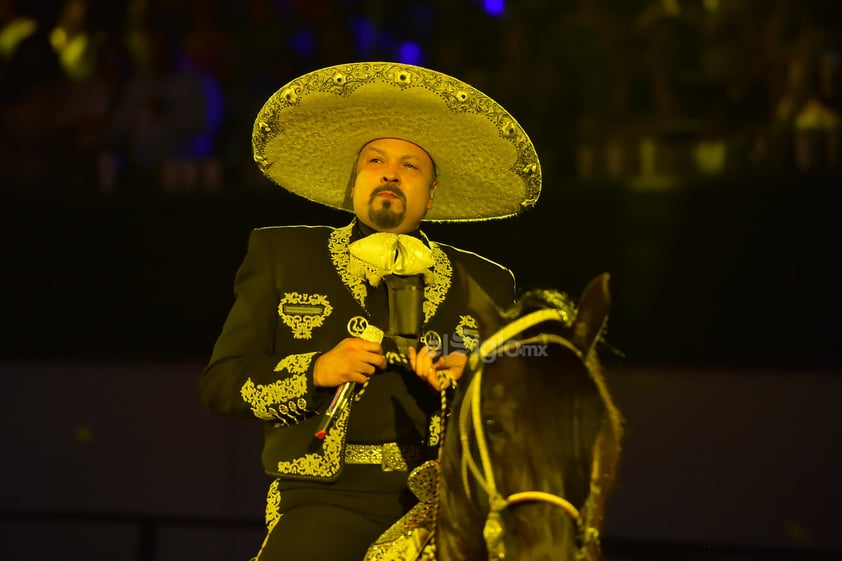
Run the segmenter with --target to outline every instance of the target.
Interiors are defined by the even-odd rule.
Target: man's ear
[[[430,194],[429,197],[427,205],[427,209],[429,209],[433,207],[433,201],[437,187],[438,187],[438,181],[434,180],[431,186]]]
[[[350,175],[346,189],[345,195],[343,203],[343,208],[352,209],[353,207],[353,193],[356,181],[357,172],[356,174],[357,166],[355,162]]]

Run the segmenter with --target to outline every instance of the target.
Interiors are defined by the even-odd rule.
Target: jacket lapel
[[[328,240],[328,248],[333,265],[342,282],[350,292],[354,299],[358,302],[361,307],[365,308],[365,302],[367,294],[366,285],[363,278],[350,273],[349,269],[350,257],[350,253],[348,249],[354,222],[344,227],[334,229],[331,233]]]
[[[442,249],[434,242],[430,242],[422,232],[422,237],[427,241],[432,251],[434,263],[430,270],[425,274],[424,301],[422,305],[425,323],[428,323],[444,300],[451,286],[453,270],[450,260]],[[360,306],[364,308],[367,294],[366,283],[362,277],[349,272],[350,257],[349,246],[354,222],[346,226],[334,229],[331,233],[328,240],[328,248],[332,263],[340,279]]]

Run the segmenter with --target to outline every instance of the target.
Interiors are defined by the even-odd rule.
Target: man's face
[[[432,159],[421,147],[408,141],[390,138],[381,138],[369,142],[361,150],[356,163],[356,174],[352,190],[353,209],[358,219],[376,231],[395,233],[406,233],[417,229],[420,221],[433,204],[432,195],[437,186]]]

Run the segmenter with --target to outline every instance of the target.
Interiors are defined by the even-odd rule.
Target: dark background
[[[424,229],[432,238],[477,252],[514,269],[520,289],[553,287],[576,295],[590,278],[604,271],[611,272],[614,303],[607,339],[623,363],[721,367],[757,366],[835,368],[841,363],[835,323],[839,306],[839,274],[836,262],[835,177],[786,175],[706,181],[667,191],[634,191],[617,184],[583,184],[572,179],[557,187],[550,178],[538,206],[513,220],[472,224],[430,224]],[[232,300],[233,276],[244,254],[250,228],[279,224],[346,224],[351,215],[321,208],[267,184],[266,190],[248,193],[184,194],[166,197],[112,196],[104,199],[42,200],[10,198],[15,203],[5,220],[9,290],[5,316],[16,325],[5,337],[6,352],[13,357],[116,358],[181,358],[207,355]]]
[[[537,207],[510,221],[424,227],[431,238],[477,252],[513,268],[521,288],[550,287],[576,294],[596,273],[611,272],[614,302],[605,361],[629,430],[622,483],[609,515],[606,542],[613,559],[797,559],[838,557],[842,548],[832,521],[838,521],[839,423],[833,416],[839,388],[837,217],[840,170],[840,10],[837,1],[531,1],[511,2],[206,0],[140,3],[79,1],[0,2],[0,26],[36,29],[2,55],[0,167],[4,243],[2,381],[8,402],[3,423],[8,449],[0,508],[0,555],[10,559],[246,559],[259,543],[262,487],[257,427],[211,417],[196,404],[194,384],[231,303],[233,278],[252,228],[280,224],[345,224],[351,216],[313,205],[265,181],[251,162],[250,133],[254,116],[269,94],[302,72],[353,60],[398,60],[430,66],[476,85],[510,110],[535,141],[543,165],[544,189]]]

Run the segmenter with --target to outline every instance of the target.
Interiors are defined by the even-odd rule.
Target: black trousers
[[[406,487],[407,472],[383,472],[379,465],[347,465],[337,482],[328,484],[313,482],[279,481],[280,498],[279,509],[280,517],[267,535],[256,561],[362,561],[368,546],[414,505],[417,501]]]

